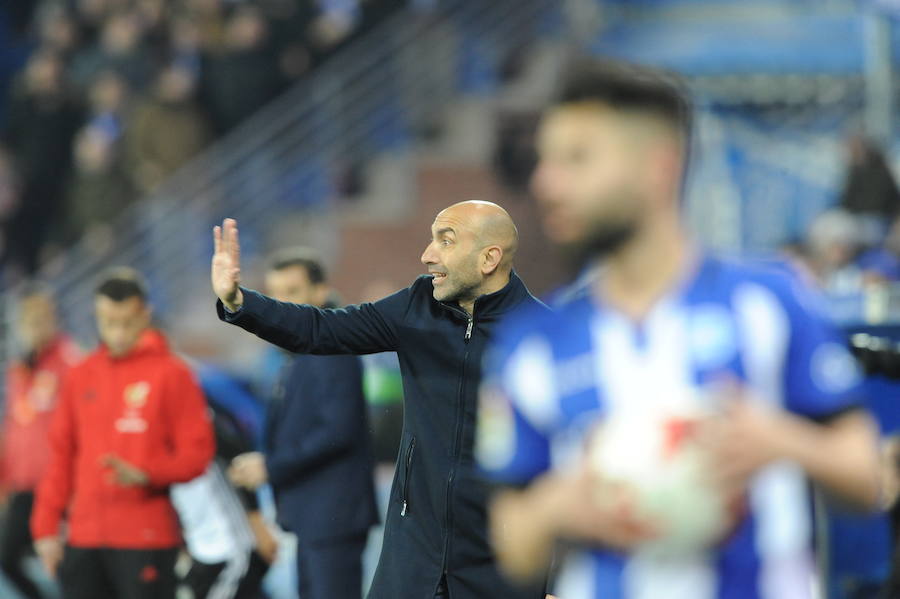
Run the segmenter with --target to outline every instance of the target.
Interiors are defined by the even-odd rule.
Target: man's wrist
[[[231,299],[227,301],[223,300],[223,305],[226,311],[230,313],[236,313],[240,311],[242,307],[243,303],[243,295],[239,287],[234,295]]]

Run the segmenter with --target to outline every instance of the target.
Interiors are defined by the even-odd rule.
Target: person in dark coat
[[[487,538],[486,507],[488,489],[473,467],[473,442],[482,353],[500,319],[514,309],[538,303],[511,268],[518,240],[514,223],[504,209],[489,202],[468,201],[442,210],[432,225],[432,239],[421,258],[430,273],[415,280],[411,286],[381,300],[334,310],[280,302],[240,286],[237,222],[229,218],[215,230],[216,249],[212,264],[212,285],[219,299],[218,316],[290,351],[313,354],[363,354],[397,351],[404,383],[404,426],[397,468],[392,487],[380,560],[369,595],[370,599],[418,599],[449,596],[453,599],[483,599],[490,596],[508,599],[544,597],[541,589],[513,589],[499,573]]]
[[[19,165],[23,187],[22,199],[7,225],[8,247],[7,261],[27,274],[35,272],[38,266],[40,254],[49,236],[51,221],[46,215],[57,214],[63,204],[63,186],[70,170],[72,141],[82,119],[81,111],[72,99],[64,79],[64,66],[60,58],[52,52],[38,51],[30,59],[10,100],[4,139]]]
[[[296,534],[299,589],[300,599],[360,598],[362,590],[362,557],[370,527],[377,522],[373,472],[374,462],[367,424],[367,414],[362,387],[362,370],[360,358],[346,355],[321,356],[298,355],[286,364],[270,405],[264,436],[264,452],[244,453],[234,458],[228,474],[235,484],[254,489],[268,481],[274,489],[278,521],[286,529]],[[323,307],[329,297],[324,268],[314,254],[302,248],[290,248],[274,255],[266,280],[266,287],[276,300]]]

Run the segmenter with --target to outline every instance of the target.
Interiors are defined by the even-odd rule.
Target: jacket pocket
[[[403,456],[401,485],[400,490],[401,512],[401,516],[406,516],[409,511],[409,488],[411,476],[411,471],[416,444],[416,437],[412,436]]]

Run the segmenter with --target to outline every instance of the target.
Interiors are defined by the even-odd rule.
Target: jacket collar
[[[515,271],[511,271],[509,281],[504,287],[495,292],[478,297],[474,304],[473,317],[478,320],[497,318],[513,309],[531,295],[524,283]],[[466,312],[456,303],[440,302],[441,305],[462,316]]]

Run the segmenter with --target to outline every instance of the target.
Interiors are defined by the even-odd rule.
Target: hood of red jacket
[[[168,349],[169,345],[167,339],[163,333],[157,329],[149,328],[142,333],[137,341],[128,354],[121,356],[113,357],[109,352],[108,348],[101,342],[99,350],[100,354],[104,357],[115,360],[127,360],[140,357],[164,354],[168,353]]]

